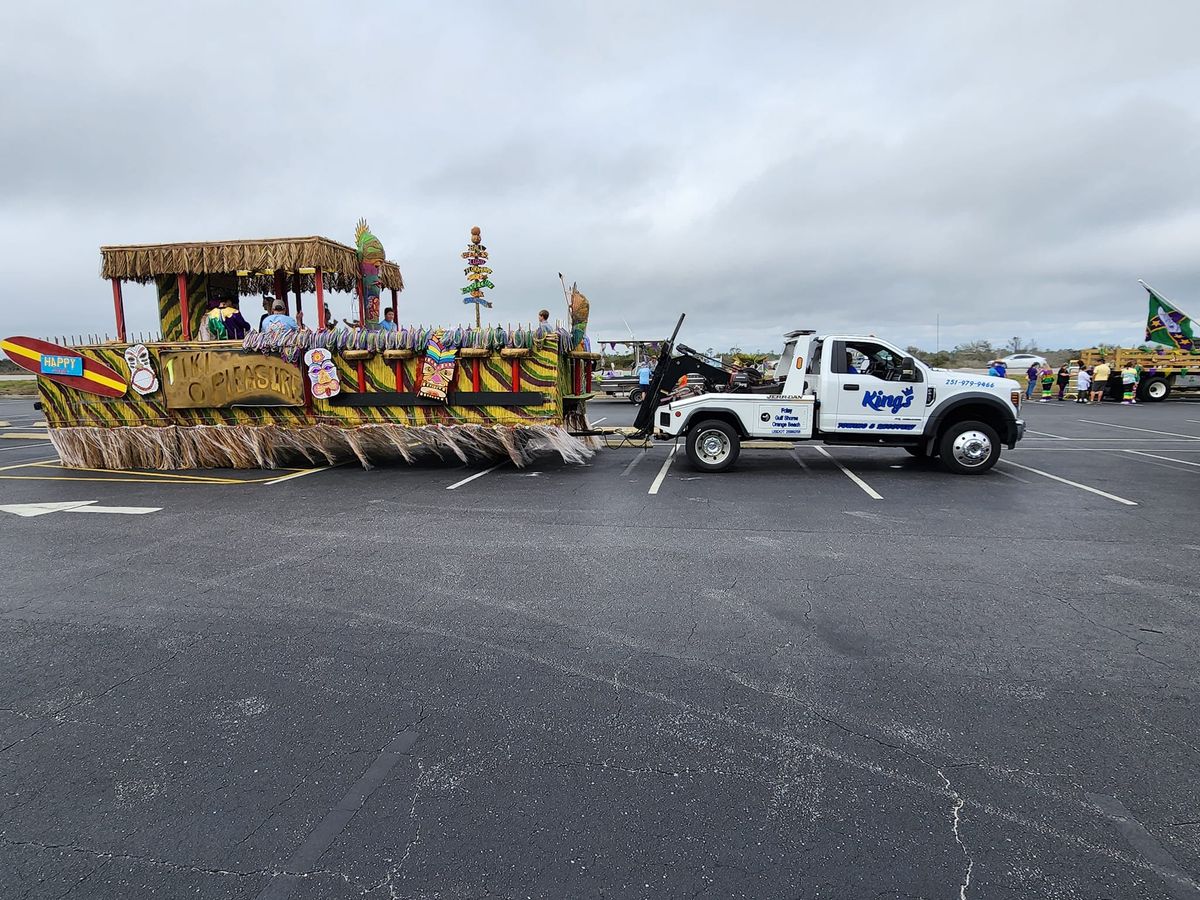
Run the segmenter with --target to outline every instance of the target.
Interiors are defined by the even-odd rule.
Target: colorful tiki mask
[[[337,370],[329,351],[321,348],[316,348],[306,352],[304,358],[308,371],[313,397],[319,399],[328,399],[340,393],[340,382]]]

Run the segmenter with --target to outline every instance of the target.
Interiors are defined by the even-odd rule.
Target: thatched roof
[[[283,270],[289,274],[302,273],[307,291],[312,289],[312,274],[301,271],[321,267],[326,289],[349,291],[355,290],[358,269],[356,250],[327,238],[312,236],[297,238],[275,238],[233,241],[115,246],[101,246],[102,259],[101,274],[103,278],[147,283],[159,276],[179,274],[239,274],[239,289],[244,293],[257,293],[271,283],[270,271]],[[382,288],[403,290],[403,280],[398,265],[386,260],[382,265],[380,281]]]

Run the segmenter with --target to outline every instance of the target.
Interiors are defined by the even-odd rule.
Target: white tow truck
[[[736,463],[743,440],[764,439],[880,447],[894,446],[918,457],[939,457],[946,469],[959,474],[981,474],[997,463],[1002,445],[1012,449],[1024,434],[1025,424],[1020,415],[1021,387],[1015,380],[932,368],[876,336],[830,335],[819,337],[812,330],[787,333],[785,349],[775,370],[775,380],[746,392],[731,390],[670,397],[654,412],[654,437],[665,440],[686,436],[686,453],[693,467],[704,472],[721,472]],[[669,386],[653,385],[657,392]]]

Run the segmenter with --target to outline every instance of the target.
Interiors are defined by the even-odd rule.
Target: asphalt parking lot
[[[0,898],[414,898],[1198,898],[1200,866],[1197,717],[1200,404],[1028,404],[1029,438],[984,477],[962,478],[896,451],[814,446],[746,451],[734,472],[700,477],[670,445],[600,451],[587,467],[560,464],[297,469],[277,472],[115,473],[59,469],[29,400],[0,402],[0,779]],[[590,410],[606,426],[632,421],[630,404],[600,400]]]

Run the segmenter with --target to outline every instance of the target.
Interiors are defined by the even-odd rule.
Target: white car
[[[1010,371],[1023,371],[1036,364],[1040,367],[1044,367],[1048,365],[1046,358],[1039,355],[1028,353],[1016,353],[1006,356],[1001,359]]]

